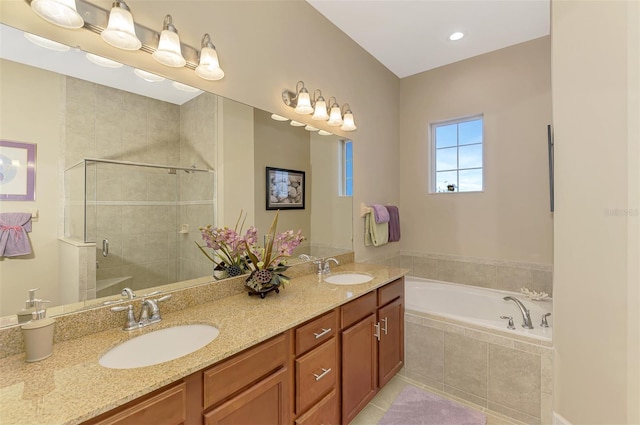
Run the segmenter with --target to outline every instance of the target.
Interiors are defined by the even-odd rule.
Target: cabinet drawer
[[[401,278],[382,287],[378,289],[378,306],[382,306],[390,302],[399,297],[404,297],[404,278]]]
[[[337,391],[333,390],[330,394],[326,396],[306,413],[298,418],[295,422],[296,425],[316,425],[320,424],[325,425],[339,425],[339,415]]]
[[[88,421],[93,425],[139,425],[143,424],[164,425],[176,425],[184,423],[186,419],[186,383],[180,383],[179,385],[163,391],[145,400],[128,407],[113,415],[101,420],[95,421]]]
[[[302,326],[298,327],[295,331],[295,349],[296,355],[300,355],[328,340],[336,334],[336,309]]]
[[[332,389],[336,387],[338,372],[337,368],[336,345],[336,338],[333,338],[319,347],[301,357],[295,361],[296,381],[296,413],[301,413],[318,401]]]
[[[357,299],[346,304],[341,307],[341,328],[344,329],[372,313],[376,308],[376,291],[373,291],[365,295],[364,295]]]
[[[225,399],[245,387],[255,382],[277,368],[285,364],[286,360],[287,344],[286,334],[282,334],[242,353],[204,372],[204,405],[205,409]]]

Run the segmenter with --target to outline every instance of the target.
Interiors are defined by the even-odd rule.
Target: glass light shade
[[[122,3],[115,3],[114,7],[110,10],[108,25],[106,29],[101,32],[101,37],[104,41],[112,46],[125,50],[138,50],[142,45],[141,41],[137,38],[135,31],[133,18],[129,10],[124,7],[116,6]]]
[[[29,33],[24,32],[24,35],[28,40],[37,45],[41,47],[46,48],[50,50],[58,51],[62,52],[70,50],[69,46],[56,42],[52,40]]]
[[[315,108],[312,118],[314,120],[322,120],[326,121],[329,117],[325,100],[321,97],[316,101]]]
[[[280,122],[288,121],[289,119],[285,117],[278,115],[274,113],[274,114],[271,115],[271,118],[277,121],[282,121]]]
[[[311,126],[310,125],[306,125],[305,128],[305,130],[315,132],[315,131],[319,131],[319,129]]]
[[[135,68],[134,73],[139,77],[148,82],[159,82],[165,80],[165,78],[152,73]]]
[[[318,134],[324,136],[328,136],[333,134],[333,133],[323,130],[319,130]]]
[[[199,63],[194,72],[200,77],[207,80],[221,80],[225,75],[219,64],[219,61],[216,49],[209,47],[202,47],[200,54],[200,59]]]
[[[343,124],[342,116],[341,115],[341,111],[339,107],[335,102],[331,108],[329,119],[327,123],[328,125],[333,126],[339,126]]]
[[[108,68],[119,68],[123,66],[123,64],[91,53],[87,53],[86,58],[91,62],[97,65]]]
[[[310,114],[314,112],[314,110],[311,104],[310,96],[307,90],[303,87],[298,94],[297,99],[297,105],[294,111],[299,114]]]
[[[339,128],[344,131],[353,131],[357,129],[357,127],[354,122],[353,113],[352,115],[351,111],[347,111],[344,115],[343,125]]]
[[[40,17],[53,24],[66,28],[76,29],[81,28],[84,24],[84,20],[77,11],[75,0],[33,0],[31,3],[32,10]]]
[[[181,67],[185,66],[186,62],[185,58],[182,56],[179,37],[177,33],[169,30],[163,30],[160,37],[158,48],[151,56],[158,62],[164,65],[172,67]]]
[[[298,122],[293,120],[291,120],[290,125],[296,127],[306,126],[304,125],[306,124]]]

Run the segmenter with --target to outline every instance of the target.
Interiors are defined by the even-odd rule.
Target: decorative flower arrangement
[[[257,236],[257,229],[251,226],[244,235],[241,236],[244,220],[241,213],[233,230],[227,227],[220,228],[209,225],[199,229],[207,247],[213,250],[212,256],[200,245],[196,241],[196,244],[206,257],[215,264],[214,270],[225,271],[231,277],[237,276],[249,271],[248,263],[246,253],[247,247],[255,244]],[[242,223],[238,231],[238,226],[242,218]]]
[[[276,234],[279,211],[278,209],[269,231],[265,236],[264,248],[257,243],[258,231],[253,225],[241,236],[244,220],[241,213],[233,230],[227,227],[220,228],[209,225],[200,229],[203,239],[206,243],[206,248],[212,249],[213,253],[209,254],[202,245],[196,244],[209,260],[213,262],[216,270],[225,270],[230,277],[241,275],[247,272],[251,272],[245,283],[250,290],[249,294],[259,294],[263,299],[267,292],[274,290],[279,293],[278,287],[288,282],[289,278],[282,273],[287,270],[286,260],[304,239],[299,229],[296,233],[291,230]]]
[[[300,244],[304,239],[299,229],[295,234],[292,229],[276,235],[276,232],[279,210],[278,210],[271,225],[269,232],[265,236],[265,246],[261,247],[255,243],[255,238],[253,244],[249,244],[246,253],[250,260],[248,264],[252,272],[244,284],[252,291],[248,294],[258,293],[263,299],[267,292],[274,290],[279,293],[278,287],[288,282],[289,278],[281,273],[287,270],[289,266],[285,264],[286,258],[291,256],[292,253]]]

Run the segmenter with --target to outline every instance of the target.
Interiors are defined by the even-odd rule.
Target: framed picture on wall
[[[4,140],[0,140],[0,200],[7,201],[35,201],[35,196],[36,147],[36,144],[11,141]]]
[[[305,209],[305,172],[301,171],[270,167],[266,167],[266,210],[287,209]]]

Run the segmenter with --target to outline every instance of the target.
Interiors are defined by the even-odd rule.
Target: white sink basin
[[[341,273],[339,274],[335,274],[328,276],[324,279],[325,282],[338,285],[348,285],[365,283],[373,280],[373,277],[369,275],[360,273]]]
[[[153,365],[176,359],[191,353],[205,346],[216,338],[219,334],[219,330],[213,326],[201,324],[193,324],[162,329],[133,338],[113,348],[100,357],[99,362],[104,367],[115,369],[129,369]]]

